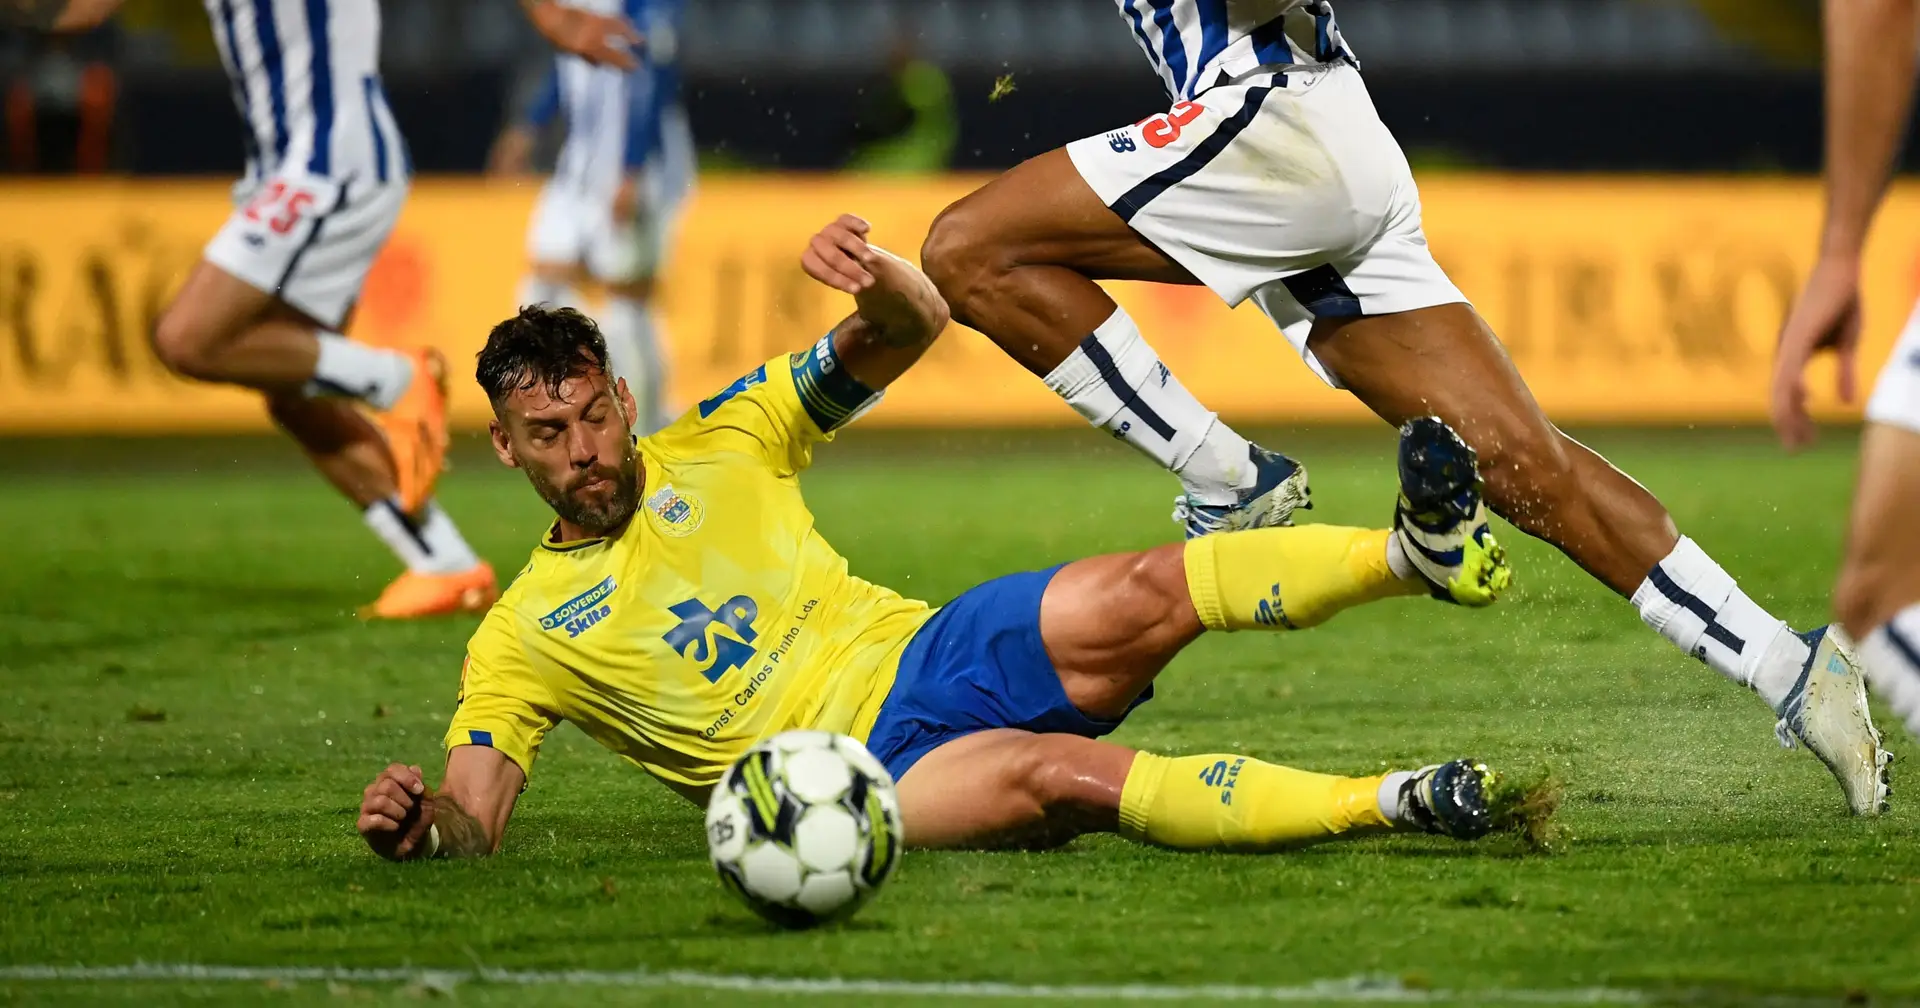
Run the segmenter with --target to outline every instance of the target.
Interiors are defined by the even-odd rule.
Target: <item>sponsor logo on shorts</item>
[[[611,606],[607,600],[618,585],[610,575],[593,587],[565,602],[548,614],[540,618],[540,625],[545,631],[565,630],[569,639],[577,637],[610,615]]]
[[[678,491],[670,484],[664,484],[646,498],[646,506],[657,527],[663,533],[671,536],[682,537],[689,535],[700,527],[704,516],[704,509],[697,499]]]
[[[243,235],[243,242],[252,248],[259,249],[265,246],[266,240],[263,235],[249,232]]]
[[[1224,805],[1231,805],[1233,792],[1237,784],[1237,779],[1247,759],[1242,757],[1234,759],[1231,763],[1225,760],[1217,761],[1198,775],[1201,782],[1207,786],[1219,789],[1219,802]]]
[[[1107,135],[1107,140],[1111,149],[1116,153],[1127,153],[1137,150],[1137,145],[1133,138],[1125,132],[1115,132]]]

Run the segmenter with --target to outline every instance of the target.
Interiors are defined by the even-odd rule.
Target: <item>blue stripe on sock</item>
[[[1902,656],[1913,671],[1920,672],[1920,647],[1916,647],[1914,643],[1907,639],[1895,624],[1889,622],[1884,628],[1888,640]]]
[[[1681,587],[1657,564],[1649,573],[1648,579],[1660,593],[1671,601],[1697,616],[1706,623],[1706,635],[1737,653],[1744,652],[1745,642],[1725,627],[1716,622],[1716,612],[1702,600]]]
[[[1104,381],[1120,400],[1124,407],[1132,411],[1139,420],[1164,439],[1171,442],[1177,430],[1141,399],[1136,390],[1129,386],[1106,347],[1101,343],[1096,335],[1090,334],[1080,343],[1080,349],[1096,367]]]

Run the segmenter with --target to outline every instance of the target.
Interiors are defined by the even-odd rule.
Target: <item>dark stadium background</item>
[[[1812,0],[1355,0],[1335,7],[1386,122],[1418,161],[1532,171],[1812,171],[1818,164],[1817,7]],[[880,86],[887,57],[903,40],[952,75],[960,127],[954,168],[999,169],[1061,143],[1156,111],[1165,100],[1109,0],[691,0],[686,33],[687,101],[702,150],[725,163],[805,169],[837,168],[862,127],[862,104],[846,96]],[[423,172],[478,171],[492,136],[542,58],[512,0],[390,0],[385,5],[385,75],[392,104]],[[122,83],[110,165],[136,174],[231,173],[239,144],[227,86],[207,39],[199,4],[185,0],[133,0],[133,19],[73,48],[114,65]],[[17,36],[0,43],[0,79],[42,82],[47,105],[58,108],[61,88],[41,46]],[[1012,73],[1017,91],[989,105],[993,80]]]

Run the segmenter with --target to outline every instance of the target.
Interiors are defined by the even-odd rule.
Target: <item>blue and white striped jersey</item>
[[[1259,68],[1324,65],[1342,61],[1357,64],[1340,35],[1328,0],[1115,0],[1135,38],[1159,74],[1170,96],[1177,100],[1190,99],[1225,80],[1237,78]]]
[[[622,10],[647,38],[638,69],[627,73],[611,67],[594,67],[575,56],[559,54],[527,116],[532,125],[544,126],[560,114],[566,119],[566,138],[555,165],[556,180],[588,192],[611,192],[623,177],[659,157],[666,142],[668,112],[679,100],[678,40],[683,0],[591,0],[579,4],[605,11]]]
[[[377,0],[203,0],[245,130],[248,183],[279,173],[305,173],[337,180],[363,178],[383,182],[404,178],[411,171],[404,142],[385,97],[379,78],[380,12]]]

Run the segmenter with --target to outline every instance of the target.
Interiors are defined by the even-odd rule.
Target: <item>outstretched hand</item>
[[[855,297],[861,318],[885,332],[912,334],[914,339],[933,337],[946,325],[949,309],[932,281],[910,262],[868,242],[869,223],[858,217],[844,213],[813,236],[801,258],[802,268],[815,280]]]
[[[1815,354],[1826,349],[1834,353],[1837,365],[1836,390],[1842,402],[1853,402],[1856,392],[1856,362],[1861,326],[1858,260],[1822,256],[1790,311],[1779,336],[1770,403],[1770,416],[1782,444],[1793,451],[1812,443],[1816,431],[1806,406],[1807,395],[1805,369]]]

